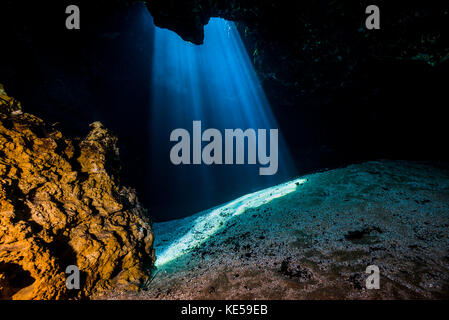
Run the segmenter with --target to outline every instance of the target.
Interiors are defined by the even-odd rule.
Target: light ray
[[[200,120],[205,128],[215,128],[222,132],[226,129],[279,129],[270,106],[239,33],[234,23],[213,17],[205,28],[205,39],[203,45],[194,45],[183,40],[175,33],[166,29],[154,28],[154,41],[152,75],[151,143],[153,172],[152,178],[158,187],[157,196],[153,197],[158,209],[167,210],[167,215],[177,216],[181,210],[187,215],[229,200],[243,194],[277,184],[296,176],[296,171],[282,135],[279,131],[279,170],[275,176],[259,176],[260,165],[203,165],[173,166],[169,160],[170,149],[172,145],[169,141],[171,131],[177,128],[192,128],[192,121]]]

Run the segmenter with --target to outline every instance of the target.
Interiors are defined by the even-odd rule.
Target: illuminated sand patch
[[[191,224],[192,226],[185,235],[179,238],[170,244],[162,252],[157,255],[156,267],[159,267],[180,257],[189,252],[203,243],[210,237],[222,228],[227,221],[243,213],[248,209],[252,208],[256,208],[278,198],[282,197],[295,191],[298,186],[306,182],[306,179],[297,179],[292,181],[243,196],[224,205],[216,208],[207,213],[196,218]]]

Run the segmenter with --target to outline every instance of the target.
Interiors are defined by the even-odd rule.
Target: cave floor
[[[203,223],[199,237],[188,239],[204,239],[186,252],[158,266],[153,278],[143,291],[135,292],[112,291],[95,299],[392,299],[449,298],[449,171],[429,165],[399,161],[375,161],[304,176],[307,181],[296,186],[295,190],[261,205],[248,208],[238,215],[227,217],[218,225]],[[212,209],[184,219],[154,224],[156,252],[158,256],[211,213]],[[380,290],[369,290],[365,288],[366,268],[374,264],[380,268]]]

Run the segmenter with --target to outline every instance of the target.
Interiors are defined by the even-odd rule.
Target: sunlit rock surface
[[[282,186],[247,197],[182,220],[155,224],[154,229],[157,236],[155,244],[156,254],[161,257],[157,272],[145,291],[135,294],[109,294],[110,298],[125,299],[365,299],[441,298],[449,296],[449,171],[428,165],[406,162],[379,161],[355,165],[310,175]],[[380,267],[380,290],[367,290],[365,286],[367,275],[365,271],[370,264]],[[174,244],[177,249],[169,259],[166,254]],[[182,250],[178,250],[180,241],[187,240]],[[215,219],[208,219],[215,211]]]
[[[64,138],[62,134],[36,117],[22,112],[20,104],[14,99],[8,96],[0,85],[0,299],[48,299],[84,297],[111,287],[125,289],[135,289],[148,278],[150,268],[154,261],[153,236],[151,225],[133,190],[120,186],[117,179],[119,166],[115,137],[98,122],[91,125],[91,131],[85,139],[71,140]],[[70,291],[66,289],[64,271],[68,265],[77,265],[81,271],[81,291]]]

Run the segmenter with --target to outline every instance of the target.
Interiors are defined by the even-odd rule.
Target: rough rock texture
[[[309,175],[306,182],[298,185],[291,192],[258,206],[249,205],[245,211],[232,217],[235,212],[221,211],[206,223],[201,223],[213,211],[206,211],[185,219],[153,224],[157,236],[155,248],[161,264],[164,251],[192,229],[196,228],[192,239],[205,239],[190,251],[165,264],[160,265],[147,291],[123,295],[111,294],[110,298],[127,299],[348,299],[390,299],[449,298],[449,170],[419,163],[393,161],[375,161]],[[366,267],[376,264],[380,270],[380,290],[366,290],[365,283],[367,278]],[[255,199],[251,197],[235,206],[239,209]]]
[[[61,133],[34,116],[21,112],[20,103],[8,96],[0,85],[0,299],[53,299],[89,296],[92,292],[107,289],[113,284],[122,288],[133,289],[146,280],[154,260],[153,237],[150,220],[145,216],[145,210],[139,204],[134,191],[120,186],[117,179],[118,163],[117,139],[98,122],[92,124],[90,134],[83,140],[67,140]],[[66,290],[64,269],[69,265],[77,265],[81,271],[81,290]]]

